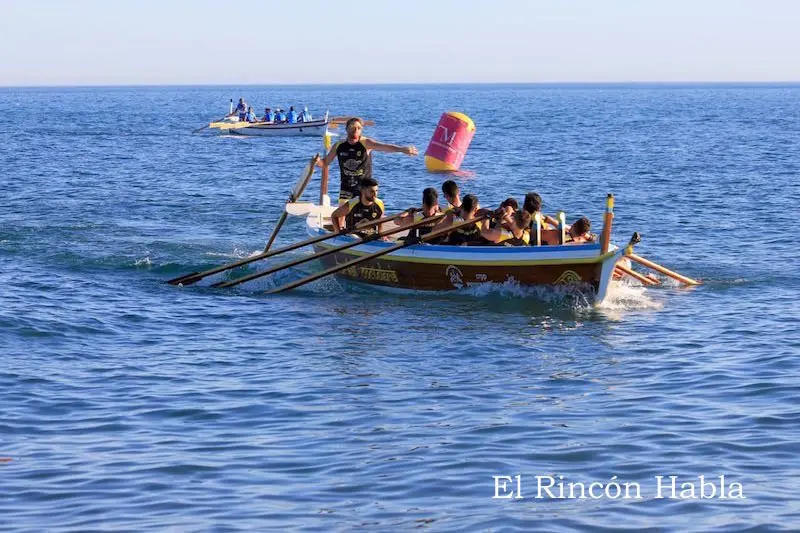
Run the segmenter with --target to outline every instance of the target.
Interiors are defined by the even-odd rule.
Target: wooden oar
[[[347,116],[338,116],[329,118],[329,125],[334,128],[340,124],[346,124],[348,120],[357,117]],[[374,126],[375,124],[373,120],[363,120],[363,126]]]
[[[341,246],[335,247],[303,258],[279,265],[269,269],[232,280],[215,284],[211,287],[220,288],[225,288],[234,286],[255,279],[329,255],[341,251],[403,231],[409,229],[424,225],[442,218],[444,214],[440,214],[426,218],[409,226],[402,226],[374,234]],[[354,228],[353,232],[376,224],[371,223],[365,226]]]
[[[316,166],[321,157],[318,152],[311,160],[306,168],[304,175],[303,175],[295,188],[290,195],[286,203],[294,203],[301,197],[303,192],[311,178],[314,172]],[[287,211],[284,209],[263,251],[264,252],[268,252],[282,226],[284,223],[288,215]]]
[[[666,268],[658,264],[641,257],[635,254],[631,253],[626,255],[631,259],[643,265],[674,279],[687,285],[700,285],[700,282],[677,273]]]
[[[265,259],[309,245],[336,237],[346,235],[356,231],[359,231],[367,227],[392,221],[402,216],[407,210],[394,215],[373,221],[354,228],[346,229],[336,232],[315,237],[268,252],[260,253],[250,257],[231,263],[217,267],[201,272],[196,272],[188,274],[173,279],[166,282],[172,285],[181,285],[185,286],[193,284],[211,275],[215,274],[260,260]]]
[[[492,215],[488,213],[470,220],[456,224],[440,230],[432,232],[426,235],[421,237],[419,241],[407,241],[402,243],[368,255],[360,257],[352,261],[337,265],[319,273],[311,275],[291,283],[282,286],[267,292],[269,294],[273,294],[282,292],[293,289],[329,275],[398,250],[410,246],[433,239],[446,234],[456,229],[473,224]],[[421,225],[426,222],[423,222],[410,227]],[[427,221],[437,217],[432,217],[424,220]]]
[[[235,122],[223,122],[217,121],[210,124],[209,123],[209,127],[216,128],[221,130],[242,129],[264,123],[254,122],[241,121]]]
[[[626,267],[621,265],[617,265],[616,269],[622,273],[634,278],[641,282],[644,285],[658,285],[658,282]]]

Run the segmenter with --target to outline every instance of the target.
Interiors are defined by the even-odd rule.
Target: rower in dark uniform
[[[418,223],[427,218],[433,217],[441,212],[438,203],[438,194],[435,188],[430,187],[423,190],[422,206],[421,209],[416,210],[413,214],[409,212],[405,214],[398,220],[397,224],[401,226],[406,226]],[[432,231],[438,221],[432,221],[410,230],[406,239],[418,240],[422,236],[426,235]]]
[[[532,224],[531,228],[533,231],[534,218],[536,213],[540,213],[542,218],[542,229],[550,229],[557,228],[559,223],[558,220],[551,216],[541,213],[542,203],[542,197],[537,193],[533,192],[529,192],[525,197],[523,208],[525,210],[531,215]]]
[[[530,214],[523,209],[515,211],[500,218],[496,226],[485,228],[481,231],[481,235],[487,244],[497,244],[507,246],[526,246],[530,244]]]
[[[448,204],[445,213],[456,212],[456,215],[461,206],[460,191],[456,182],[452,180],[447,180],[442,185],[442,189],[443,195]]]
[[[377,197],[378,191],[378,182],[371,178],[365,178],[361,180],[359,196],[352,198],[338,207],[331,215],[331,220],[334,230],[338,232],[344,228],[351,229],[364,222],[378,220],[383,216],[385,209],[383,202]],[[362,238],[376,233],[381,230],[374,225],[357,232]]]
[[[501,226],[501,221],[507,217],[513,215],[518,209],[518,202],[513,197],[509,197],[500,204],[499,208],[495,210],[488,226],[493,229]]]
[[[480,207],[477,196],[468,193],[463,199],[459,213],[451,212],[438,224],[434,227],[434,231],[444,229],[452,225],[468,221],[475,218]],[[443,244],[458,245],[473,245],[480,244],[484,241],[481,235],[481,231],[486,223],[485,219],[478,222],[455,229],[449,234]]]
[[[591,223],[587,217],[581,217],[575,223],[568,227],[565,233],[565,239],[563,244],[581,244],[594,242],[595,237],[591,232]],[[542,240],[543,244],[554,245],[560,244],[560,230],[555,229],[542,230]]]
[[[362,136],[363,122],[360,118],[355,117],[348,120],[346,124],[347,139],[336,143],[318,165],[330,165],[334,158],[338,159],[341,177],[339,200],[340,205],[359,195],[359,186],[362,179],[372,178],[371,157],[372,151],[404,153],[408,155],[416,156],[418,152],[414,146],[401,146],[379,142]]]

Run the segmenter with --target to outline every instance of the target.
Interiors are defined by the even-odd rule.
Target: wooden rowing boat
[[[607,296],[615,265],[625,252],[624,248],[612,246],[603,254],[601,242],[589,244],[549,246],[462,246],[419,244],[404,248],[340,271],[337,275],[352,281],[384,288],[417,291],[444,291],[461,289],[488,283],[515,283],[523,286],[546,285],[574,285],[593,293],[596,304],[602,302]],[[372,241],[321,258],[326,269],[390,248],[395,242]],[[307,232],[313,237],[329,234],[328,218],[332,207],[306,203],[303,209],[296,211],[306,211]],[[314,251],[318,253],[353,242],[356,237],[345,235],[314,244]]]
[[[324,118],[307,122],[289,123],[244,122],[239,120],[238,117],[230,117],[222,121],[214,122],[210,123],[208,128],[217,130],[221,133],[252,136],[321,136],[326,134],[329,121],[327,112]]]

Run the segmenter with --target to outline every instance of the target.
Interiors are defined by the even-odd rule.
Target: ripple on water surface
[[[392,295],[329,278],[284,296],[261,294],[319,267],[294,269],[226,291],[209,287],[229,274],[214,276],[192,287],[170,287],[165,280],[260,252],[305,161],[320,148],[317,139],[258,139],[190,134],[174,124],[200,124],[242,90],[224,87],[1,89],[0,162],[7,176],[0,216],[0,342],[3,358],[0,379],[0,525],[8,531],[164,530],[215,531],[309,530],[698,531],[789,531],[800,522],[796,493],[798,475],[798,284],[788,267],[798,262],[796,247],[779,233],[754,231],[753,222],[792,212],[798,200],[800,101],[797,88],[507,86],[361,87],[250,87],[242,95],[254,102],[303,102],[376,120],[369,134],[387,142],[426,146],[443,105],[469,113],[479,126],[457,182],[488,206],[535,189],[544,197],[546,211],[588,216],[599,227],[607,192],[616,194],[615,242],[641,232],[640,254],[705,283],[700,287],[618,285],[599,309],[583,293],[502,284],[436,295]],[[426,172],[418,159],[379,153],[372,162],[390,211],[419,203],[418,192],[443,180]],[[536,475],[579,482],[638,482],[643,499],[536,499]],[[655,475],[696,479],[700,475],[743,483],[745,500],[656,499]],[[496,475],[521,476],[524,499],[492,500]],[[306,238],[303,220],[288,220],[274,247]],[[46,131],[19,113],[21,104],[52,110]],[[526,125],[509,126],[494,120],[514,107],[527,117]],[[309,253],[300,250],[236,271],[236,276]],[[109,107],[126,117],[125,124],[105,120]]]

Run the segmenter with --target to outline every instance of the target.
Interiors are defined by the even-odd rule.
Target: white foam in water
[[[659,310],[663,307],[663,303],[652,298],[653,292],[643,286],[638,284],[634,285],[621,281],[612,281],[606,298],[597,308],[604,311],[622,311],[638,309],[648,309]]]
[[[576,309],[588,309],[593,308],[593,293],[591,289],[575,285],[549,286],[522,286],[515,282],[479,284],[457,292],[475,297],[481,297],[496,295],[507,298],[531,298],[548,304],[569,303]],[[627,283],[614,281],[611,285],[607,296],[603,303],[596,307],[600,310],[606,312],[610,311],[615,312],[646,309],[653,310],[659,310],[663,307],[663,303],[653,298],[654,292],[639,284],[633,285]]]
[[[263,249],[250,252],[243,250],[234,247],[233,251],[230,253],[206,252],[205,255],[213,257],[221,257],[239,259],[250,257],[263,253]]]
[[[566,306],[576,310],[592,308],[592,289],[587,286],[569,285],[558,285],[523,286],[515,281],[507,281],[503,283],[485,283],[473,285],[448,294],[473,298],[499,297],[506,299],[532,300],[549,305]]]
[[[151,260],[149,256],[147,256],[143,258],[135,261],[135,266],[139,267],[140,266],[151,266]]]

